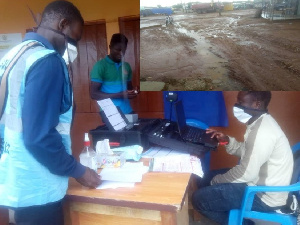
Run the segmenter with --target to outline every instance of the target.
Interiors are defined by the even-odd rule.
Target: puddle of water
[[[240,45],[246,46],[253,45],[258,45],[252,41],[241,41],[237,43]]]
[[[161,24],[157,22],[149,22],[151,23],[141,24],[140,25],[140,29],[153,27],[157,26],[161,26]]]
[[[213,47],[212,45],[197,33],[193,31],[188,30],[178,24],[179,28],[176,28],[178,31],[191,37],[195,39],[195,47],[199,56],[199,61],[201,61],[202,67],[203,68],[201,68],[206,76],[214,80],[225,82],[229,81],[227,76],[228,72],[225,66],[228,62],[228,61],[214,54],[211,50]],[[218,35],[214,35],[215,38]]]

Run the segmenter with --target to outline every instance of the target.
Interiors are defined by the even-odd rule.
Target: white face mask
[[[72,63],[77,57],[78,53],[77,51],[77,47],[69,43],[68,43],[67,47],[64,53],[63,58],[68,66],[69,63]]]
[[[233,109],[234,116],[242,123],[246,123],[253,117],[249,114],[244,112],[244,110],[236,106],[234,106]]]

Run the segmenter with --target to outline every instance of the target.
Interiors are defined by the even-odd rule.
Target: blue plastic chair
[[[195,127],[202,129],[206,129],[210,127],[209,126],[203,122],[200,121],[195,119],[186,119],[186,121],[187,125]],[[209,171],[210,167],[210,164],[211,154],[212,153],[208,152],[204,154],[204,159],[202,167],[204,173]]]
[[[209,128],[209,126],[203,122],[200,121],[195,119],[186,119],[186,123],[190,126],[196,127],[198,128],[205,129]]]
[[[298,157],[294,164],[294,170],[292,180],[292,185],[286,186],[250,186],[246,188],[241,209],[235,209],[230,211],[229,221],[229,225],[242,225],[244,218],[261,220],[274,222],[279,223],[283,225],[297,225],[297,219],[294,215],[282,214],[274,212],[265,213],[261,212],[251,211],[252,206],[254,197],[257,192],[298,192],[299,194],[300,188],[300,180],[299,182],[300,174],[300,157]],[[292,150],[294,154],[300,150],[300,142],[292,147]]]

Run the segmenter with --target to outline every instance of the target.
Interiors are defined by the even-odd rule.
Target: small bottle
[[[88,133],[85,133],[84,146],[84,148],[80,155],[79,154],[80,162],[81,164],[94,170],[97,172],[97,163],[96,152],[92,149],[90,145],[90,141],[88,135]]]

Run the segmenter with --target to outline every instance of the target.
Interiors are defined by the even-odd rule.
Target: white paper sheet
[[[142,176],[145,172],[146,170],[142,163],[130,163],[126,162],[121,168],[105,168],[101,171],[100,175],[102,180],[104,181],[108,181],[127,182],[141,182],[142,180]],[[148,172],[148,167],[147,170]]]
[[[153,158],[152,165],[152,171],[161,172],[171,172],[188,173],[192,173],[197,175],[201,177],[203,177],[203,172],[200,159],[194,156],[190,156],[189,154],[184,154],[186,155],[181,154],[183,155],[175,155],[169,156],[157,157]]]
[[[157,146],[153,147],[152,147],[147,151],[142,154],[143,159],[144,158],[152,158],[165,156],[178,155],[183,155],[188,154],[188,153],[176,150],[175,150],[168,148]]]
[[[121,130],[125,128],[127,125],[126,123],[120,114],[117,108],[114,104],[110,98],[106,99],[105,99],[98,101],[97,102],[101,109],[104,113],[108,119],[109,123],[111,124],[115,131]]]
[[[113,127],[115,131],[121,130],[126,127],[126,123],[124,122],[122,122],[114,126]]]
[[[117,114],[119,113],[116,107],[112,107],[108,106],[109,107],[104,107],[103,109],[106,116],[108,117],[112,115]]]
[[[100,185],[95,189],[107,189],[111,188],[114,189],[122,187],[127,187],[131,188],[135,186],[135,183],[133,182],[122,182],[106,181],[102,181],[101,185]]]
[[[97,101],[97,102],[101,108],[108,107],[106,106],[114,105],[111,99],[110,98],[106,98],[108,99],[105,99]]]

